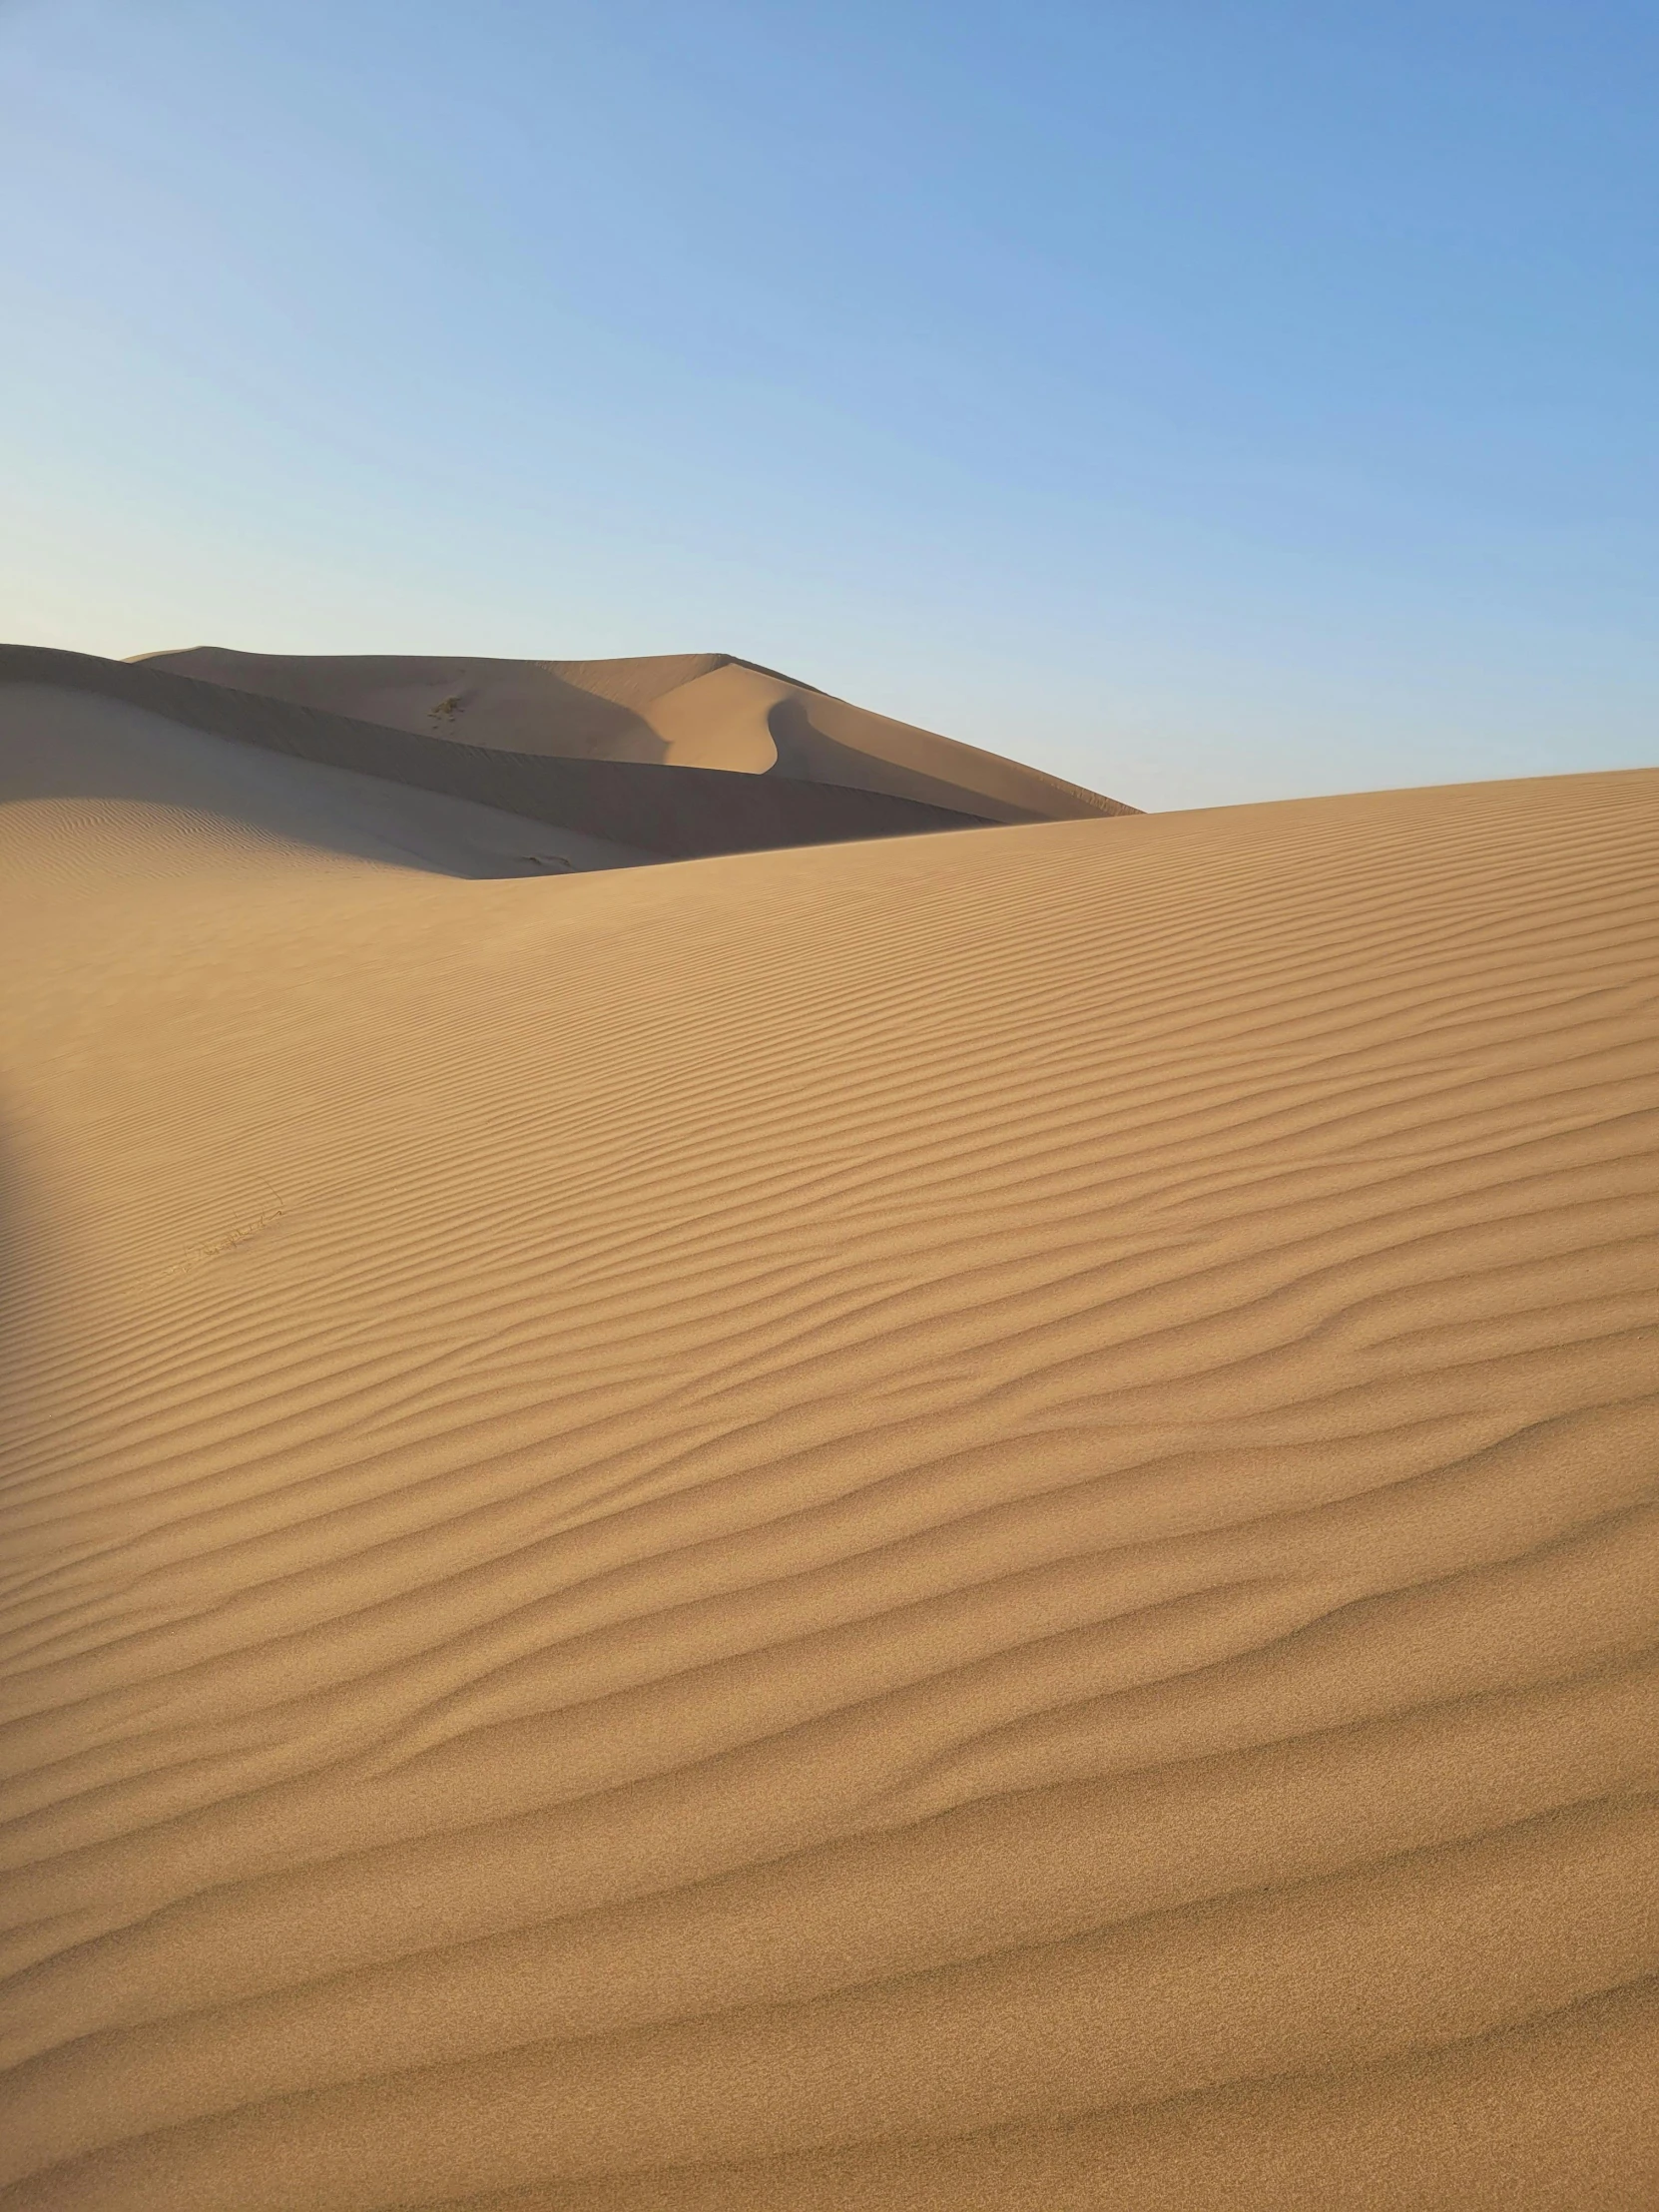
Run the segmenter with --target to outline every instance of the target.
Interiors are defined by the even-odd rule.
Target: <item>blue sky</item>
[[[1654,762],[1659,750],[1659,13],[1642,4],[1375,0],[1372,6],[932,0],[0,0],[0,294],[9,303],[0,366],[0,635],[114,654],[207,641],[270,651],[453,651],[557,657],[724,648],[1153,808]]]

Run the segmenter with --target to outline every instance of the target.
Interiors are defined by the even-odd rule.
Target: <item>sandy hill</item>
[[[482,880],[454,816],[410,821],[354,770],[236,746],[97,689],[0,688],[2,1257],[0,2201],[6,2212],[1041,2212],[1646,2206],[1659,2186],[1659,2034],[1658,774],[1611,775],[753,852],[662,866]]]
[[[562,834],[530,842],[566,855],[548,865],[608,865],[618,856],[672,858],[987,827],[1001,803],[952,786],[949,796],[980,812],[859,785],[771,772],[527,751],[342,715],[331,709],[182,674],[155,659],[133,664],[39,648],[0,645],[0,687],[48,687],[119,702],[203,733],[348,774],[396,784],[537,823]],[[1071,813],[1129,814],[1133,809],[1053,784],[1053,814]],[[969,755],[985,768],[985,781],[1028,779],[1028,797],[1039,797],[1052,780],[986,755]],[[589,859],[573,858],[569,835],[588,842]]]
[[[387,656],[280,656],[206,647],[144,656],[142,665],[388,727],[521,754],[699,768],[860,790],[1001,823],[1113,815],[1135,811],[1038,771],[849,705],[799,681],[722,653],[574,662]]]

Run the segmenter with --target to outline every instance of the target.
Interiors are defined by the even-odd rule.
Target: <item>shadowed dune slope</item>
[[[0,687],[53,686],[119,701],[215,737],[519,816],[643,858],[683,857],[985,827],[990,817],[964,814],[900,796],[780,776],[757,777],[717,767],[688,771],[636,762],[511,753],[355,720],[304,705],[236,690],[150,666],[32,647],[0,646]]]
[[[20,1223],[2,1513],[0,2202],[7,2212],[832,2211],[1646,2206],[1659,2186],[1659,774],[1621,774],[773,852],[543,880],[457,880],[155,798],[36,799],[0,810],[7,1187]]]
[[[1123,814],[1137,811],[1031,768],[863,710],[779,673],[720,653],[572,662],[395,656],[283,656],[204,647],[142,656],[143,665],[398,729],[527,754],[712,769],[870,792],[1005,823]]]
[[[29,838],[75,840],[106,805],[159,807],[181,832],[189,823],[214,825],[220,843],[274,840],[456,875],[498,877],[647,863],[663,857],[469,801],[259,744],[228,742],[213,732],[79,684],[7,682],[0,657],[0,805],[31,808]],[[11,834],[18,839],[23,824],[14,817]]]

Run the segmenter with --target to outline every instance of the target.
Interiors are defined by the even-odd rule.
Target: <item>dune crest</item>
[[[687,766],[861,790],[1002,823],[1124,814],[1135,810],[1020,764],[851,706],[793,679],[722,653],[579,662],[535,662],[399,656],[279,656],[204,647],[142,656],[141,665],[364,721],[498,750],[575,759]]]
[[[11,1298],[0,1601],[0,2204],[10,2212],[508,2212],[979,2208],[1638,2206],[1659,2182],[1659,1388],[1657,1383],[1659,774],[1600,775],[1159,817],[1062,821],[493,881],[397,846],[361,788],[132,704],[0,687],[13,802],[0,808],[0,915],[11,947],[2,1120]],[[719,663],[612,705],[638,715],[739,665]]]
[[[679,761],[593,757],[546,751],[517,753],[413,728],[356,720],[309,704],[236,689],[146,662],[126,663],[45,649],[0,645],[0,687],[47,687],[119,701],[216,739],[513,816],[642,858],[670,858],[984,828],[994,819],[853,782],[826,781]],[[732,701],[728,697],[712,717],[697,711],[729,751]],[[1106,811],[1133,812],[1102,801]]]

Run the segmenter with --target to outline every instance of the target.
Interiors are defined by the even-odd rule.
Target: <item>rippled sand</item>
[[[82,2212],[377,2212],[436,2205],[608,2212],[1646,2207],[1659,2198],[1659,774],[1618,774],[919,836],[530,879],[464,880],[433,823],[380,834],[361,792],[113,703],[13,689],[0,872],[6,964],[0,1175],[6,1302],[0,2016],[0,2205]]]

